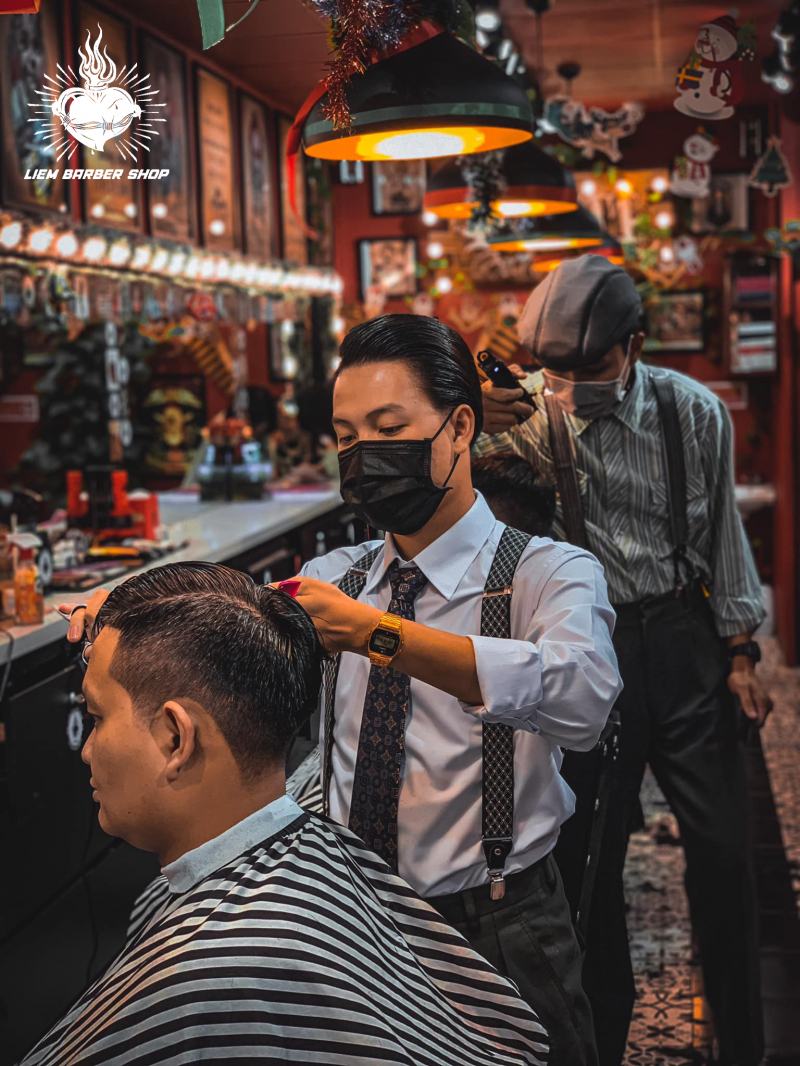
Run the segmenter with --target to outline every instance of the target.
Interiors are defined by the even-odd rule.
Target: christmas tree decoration
[[[766,196],[773,197],[782,189],[792,185],[793,179],[789,164],[782,150],[780,139],[774,136],[769,138],[767,149],[755,165],[748,179],[748,184],[753,187],[761,189]]]
[[[613,162],[620,161],[622,154],[618,145],[619,140],[634,133],[644,116],[645,110],[641,104],[633,102],[624,103],[615,111],[609,112],[597,107],[589,107],[569,96],[559,95],[545,99],[541,125],[544,132],[557,133],[567,144],[581,149],[584,158],[593,159],[596,153],[602,153]]]
[[[567,215],[545,217],[538,219],[521,219],[498,229],[488,237],[488,243],[497,252],[540,252],[597,248],[603,244],[604,236],[594,216],[582,206]]]
[[[456,16],[467,8],[463,4],[390,3],[386,0],[339,0],[332,16],[333,61],[330,72],[310,94],[296,116],[287,143],[287,157],[294,158],[302,138],[308,156],[336,160],[422,159],[494,150],[531,139],[533,116],[525,90],[498,66],[449,33]],[[408,23],[404,20],[409,10],[416,15]]]
[[[473,155],[449,162],[434,173],[428,182],[424,200],[425,209],[441,219],[469,219],[478,224],[494,218],[529,217],[573,211],[577,206],[575,184],[571,174],[553,157],[529,141],[499,153]]]
[[[724,15],[701,25],[695,40],[693,50],[679,70],[675,83],[678,95],[674,103],[675,109],[694,118],[716,121],[730,118],[743,97],[744,85],[740,62],[755,59],[756,34],[752,22],[739,27],[731,15]]]
[[[683,155],[676,158],[670,180],[670,191],[673,195],[691,198],[700,198],[709,196],[711,175],[710,162],[719,150],[718,141],[701,127],[683,143]]]
[[[684,267],[688,274],[697,274],[702,272],[704,264],[703,259],[699,251],[697,243],[693,238],[687,235],[681,235],[673,241],[673,247],[675,260]]]

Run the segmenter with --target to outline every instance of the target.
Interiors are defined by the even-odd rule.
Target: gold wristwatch
[[[370,634],[367,647],[369,658],[372,664],[381,667],[389,667],[394,659],[403,647],[402,626],[402,618],[389,613],[383,613]]]

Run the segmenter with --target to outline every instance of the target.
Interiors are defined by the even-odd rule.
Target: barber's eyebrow
[[[375,420],[384,414],[408,414],[405,408],[402,404],[394,403],[388,403],[374,409],[369,412],[366,416],[367,420]],[[348,420],[334,417],[332,422],[336,425],[352,425]]]

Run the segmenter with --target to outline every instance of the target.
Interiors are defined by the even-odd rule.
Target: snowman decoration
[[[690,198],[701,198],[708,197],[710,190],[710,162],[718,150],[718,142],[700,126],[683,144],[684,155],[676,158],[670,181],[670,191],[674,195]]]
[[[727,119],[733,115],[735,106],[743,97],[743,81],[740,60],[755,57],[750,38],[750,27],[740,29],[730,14],[702,24],[696,37],[693,50],[676,77],[677,98],[673,105],[681,112],[695,118],[714,121]]]

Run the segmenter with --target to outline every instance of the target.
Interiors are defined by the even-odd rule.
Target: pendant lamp
[[[497,251],[519,252],[523,251],[540,252],[595,248],[602,245],[604,237],[595,218],[583,206],[566,215],[545,216],[537,219],[524,219],[500,229],[488,238],[489,245]]]
[[[602,256],[615,265],[624,266],[625,259],[622,247],[617,240],[605,231],[600,231],[604,242],[596,247],[590,248],[587,254],[594,254]],[[531,264],[530,271],[535,274],[549,273],[566,260],[574,257],[571,253],[557,256],[537,256]]]
[[[541,149],[532,140],[507,149],[499,169],[503,192],[491,204],[494,212],[502,218],[531,217],[572,212],[578,207],[574,177],[557,160]],[[423,208],[443,219],[469,220],[477,203],[471,196],[471,190],[459,161],[453,160],[445,164],[428,179]]]
[[[337,131],[323,113],[327,94],[316,101],[304,123],[303,140],[307,155],[329,160],[376,161],[432,158],[494,150],[530,140],[533,120],[530,104],[524,90],[499,67],[445,31],[420,44],[379,61],[349,80],[346,92],[353,123],[349,131]]]

